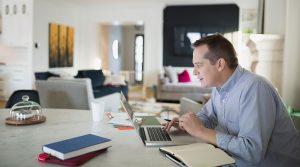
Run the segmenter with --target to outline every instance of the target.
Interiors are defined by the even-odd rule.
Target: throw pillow
[[[187,68],[187,70],[189,74],[191,81],[192,82],[199,82],[198,76],[193,74],[194,68]]]
[[[61,77],[59,75],[49,72],[35,72],[35,79],[38,80],[46,80],[50,77]]]
[[[184,70],[182,73],[178,74],[178,81],[181,82],[191,82],[191,80],[189,74],[187,70]]]
[[[172,66],[167,66],[169,67],[164,67],[165,72],[167,76],[168,77],[169,77],[171,82],[173,83],[177,83],[178,82],[178,78],[177,74],[175,70]]]
[[[126,85],[125,81],[125,77],[120,75],[112,75],[110,76],[106,76],[104,83],[104,85],[109,85],[113,86],[118,85],[124,85],[124,86]]]
[[[54,73],[60,76],[60,78],[66,79],[70,79],[74,78],[74,74],[73,76],[71,73],[64,71],[57,71]]]

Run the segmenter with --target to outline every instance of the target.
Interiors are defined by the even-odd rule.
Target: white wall
[[[286,0],[265,0],[265,6],[264,33],[267,34],[277,34],[284,35],[285,31],[285,27],[286,9]]]
[[[1,13],[2,9],[2,0],[0,0],[0,15],[2,15]],[[0,33],[0,43],[2,43],[2,35]],[[1,24],[0,22],[0,27],[2,30],[2,20],[0,20]],[[1,17],[2,17],[3,16],[1,16]]]
[[[79,51],[78,46],[80,45],[79,40],[78,32],[79,28],[79,19],[80,11],[78,6],[64,3],[59,0],[35,0],[34,7],[33,42],[39,44],[39,48],[33,48],[33,71],[37,72],[40,71],[47,71],[49,67],[49,36],[48,38],[49,32],[49,23],[56,23],[74,27],[75,29],[74,57],[74,67],[76,68],[80,66]],[[70,70],[73,68],[65,68],[63,70]],[[52,70],[60,70],[58,67]]]
[[[103,23],[107,22],[111,23],[114,21],[127,22],[131,22],[141,20],[145,21],[145,62],[144,66],[146,75],[150,78],[156,77],[157,72],[160,67],[162,63],[162,16],[163,4],[119,4],[117,5],[107,5],[95,6],[87,8],[86,10],[91,12],[86,12],[86,18],[91,18],[90,23],[98,22],[99,23]],[[82,45],[82,51],[91,49],[92,46]],[[82,33],[89,33],[85,35],[93,36],[94,32],[82,31]],[[97,41],[99,39],[94,39]]]
[[[299,64],[300,60],[300,49],[299,45],[300,41],[300,18],[299,20],[300,12],[300,0],[287,0],[287,5],[286,12],[287,10],[286,21],[286,25],[285,29],[286,33],[285,38],[284,64],[283,69],[283,98],[288,106],[290,105],[300,111],[300,79],[299,74],[300,68]]]
[[[135,67],[135,56],[134,58],[135,50],[135,35],[140,34],[144,34],[144,27],[142,26],[138,26],[141,28],[135,28],[134,24],[130,24],[132,25],[126,25],[122,26],[123,34],[123,48],[121,45],[122,50],[124,54],[125,62],[123,60],[123,70],[134,71]]]
[[[109,70],[114,74],[119,74],[119,73],[122,68],[122,63],[124,60],[123,52],[120,50],[122,50],[121,45],[118,46],[121,48],[118,48],[119,52],[118,53],[118,59],[116,59],[114,58],[112,49],[110,49],[109,50],[108,58],[109,62]],[[114,40],[118,40],[118,44],[121,44],[123,43],[122,32],[122,27],[118,26],[111,26],[109,30],[109,37],[108,44],[109,48],[111,48],[112,44],[113,44]]]

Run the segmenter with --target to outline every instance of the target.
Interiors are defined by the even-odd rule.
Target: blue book
[[[92,134],[88,134],[86,135],[85,135],[60,141],[58,142],[51,143],[43,146],[43,152],[47,153],[60,159],[63,160],[82,155],[91,152],[104,149],[110,147],[111,147],[111,140],[103,137],[97,136]]]

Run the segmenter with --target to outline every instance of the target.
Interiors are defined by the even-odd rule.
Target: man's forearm
[[[207,128],[203,127],[196,135],[196,137],[207,142],[208,143],[215,145],[217,145],[216,138],[216,134],[215,130],[214,130]]]

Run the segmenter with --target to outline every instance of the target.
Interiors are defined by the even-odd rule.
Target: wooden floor
[[[137,85],[135,86],[130,86],[129,88],[129,92],[128,94],[129,100],[146,101],[154,98],[154,93],[153,88],[149,87],[146,88],[141,85]]]
[[[6,103],[6,101],[4,101],[0,100],[0,108],[4,108]]]

